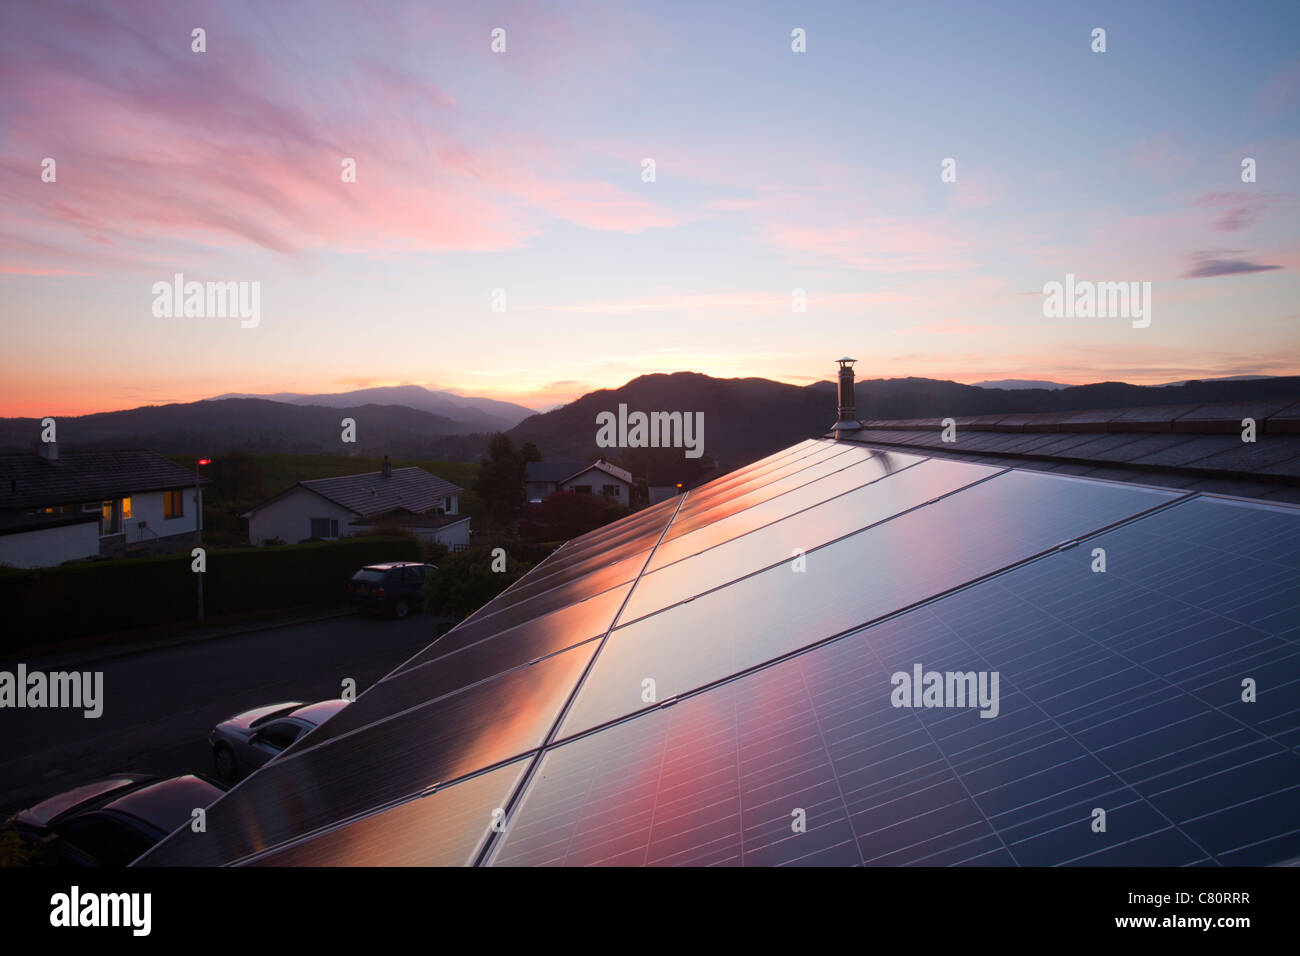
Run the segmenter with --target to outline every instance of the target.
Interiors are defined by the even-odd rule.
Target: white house
[[[56,442],[40,444],[38,453],[0,455],[0,563],[18,567],[42,567],[97,555],[178,550],[194,543],[201,518],[201,488],[196,487],[194,472],[146,450],[61,453]]]
[[[459,513],[461,488],[418,467],[392,469],[385,458],[384,467],[378,472],[302,481],[246,512],[250,542],[259,546],[273,540],[292,544],[308,539],[333,540],[372,530],[404,530],[423,538],[442,543],[454,551],[464,550],[469,541],[470,517]]]
[[[633,479],[631,473],[601,459],[591,463],[573,462],[531,462],[526,465],[525,475],[526,497],[530,503],[539,503],[550,494],[560,490],[599,495],[614,503],[629,506]]]

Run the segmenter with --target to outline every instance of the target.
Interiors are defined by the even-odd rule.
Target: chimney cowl
[[[838,408],[837,419],[833,429],[837,437],[847,432],[858,430],[862,427],[857,415],[855,395],[853,365],[857,359],[844,357],[837,360],[839,366],[838,379]]]
[[[391,478],[392,470],[391,464],[389,458],[389,456],[385,455],[381,467],[381,477],[386,479]]]

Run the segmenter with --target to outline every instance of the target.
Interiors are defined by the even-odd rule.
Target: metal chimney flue
[[[838,409],[837,420],[833,429],[838,436],[844,433],[858,430],[862,427],[857,415],[855,394],[853,365],[857,359],[845,357],[838,360],[839,369],[838,378]]]

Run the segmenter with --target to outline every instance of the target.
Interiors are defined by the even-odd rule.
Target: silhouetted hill
[[[217,396],[216,400],[235,398],[255,398],[296,405],[312,405],[336,408],[353,408],[365,405],[401,405],[449,418],[463,425],[462,431],[496,431],[512,427],[536,411],[520,405],[488,398],[460,396],[450,392],[433,390],[417,385],[400,385],[368,388],[339,393],[305,394],[287,392],[259,395],[233,393]]]
[[[83,449],[99,447],[145,447],[163,454],[219,454],[230,451],[378,455],[389,454],[395,457],[429,457],[445,443],[449,448],[464,444],[463,434],[473,430],[465,423],[400,405],[365,405],[342,408],[294,405],[261,399],[236,398],[143,407],[129,410],[57,418],[57,436],[61,445]],[[0,446],[12,450],[33,449],[41,431],[39,418],[0,418]],[[350,417],[356,422],[356,444],[343,444],[341,420]],[[483,441],[477,439],[468,453],[475,456]]]
[[[724,471],[736,468],[808,437],[825,434],[836,419],[836,386],[829,381],[801,387],[756,378],[714,379],[696,372],[644,375],[617,389],[595,391],[561,408],[526,419],[508,433],[515,442],[534,441],[547,459],[618,458],[617,450],[596,447],[596,414],[626,404],[629,411],[701,411],[705,413],[704,447]],[[897,419],[1006,413],[1060,411],[1300,397],[1300,376],[1243,380],[1193,381],[1177,386],[1142,386],[1111,382],[1051,389],[1035,388],[998,389],[923,378],[860,380],[856,386],[858,417],[865,419]]]
[[[472,460],[484,454],[489,434],[461,421],[401,405],[366,404],[339,408],[285,403],[255,398],[229,398],[58,418],[58,439],[66,448],[146,447],[166,455],[217,454],[235,450],[266,453],[315,453]],[[619,450],[596,447],[596,415],[603,411],[616,412],[621,402],[631,411],[704,412],[704,452],[728,471],[808,437],[825,434],[835,420],[836,385],[823,382],[801,387],[759,378],[719,379],[692,372],[640,376],[619,388],[594,391],[561,408],[529,417],[507,432],[517,444],[533,440],[547,459],[620,458]],[[1006,413],[1060,411],[1300,397],[1300,376],[1240,380],[1194,381],[1179,385],[1147,387],[1111,382],[1055,389],[998,389],[923,378],[876,379],[857,382],[857,413],[863,419],[897,419]],[[31,450],[40,436],[40,420],[33,418],[0,419],[0,450]],[[674,455],[641,455],[641,460],[663,465],[670,476],[694,468],[678,469]],[[342,444],[340,420],[345,417],[356,419],[357,444]]]

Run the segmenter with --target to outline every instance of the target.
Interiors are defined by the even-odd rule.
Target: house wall
[[[467,517],[465,520],[435,530],[433,538],[453,551],[463,550],[468,547],[470,536],[470,521]]]
[[[346,537],[356,534],[358,529],[348,524],[357,517],[354,513],[304,488],[299,487],[253,512],[249,519],[249,539],[251,544],[262,545],[266,539],[278,538],[288,544],[295,544],[311,536],[311,518],[331,518],[339,520],[338,537]]]
[[[579,485],[589,485],[593,495],[598,496],[625,506],[629,505],[629,486],[622,480],[600,469],[593,467],[563,483],[562,490],[572,490]],[[618,486],[618,496],[604,496],[602,489],[605,484]]]
[[[193,534],[199,510],[195,501],[195,488],[181,489],[183,504],[183,516],[168,519],[164,517],[164,493],[160,491],[132,495],[132,517],[121,521],[127,544],[149,543],[178,534]]]
[[[57,565],[65,561],[81,559],[98,554],[99,548],[98,526],[94,521],[4,535],[0,535],[0,563],[23,568],[47,567]]]

